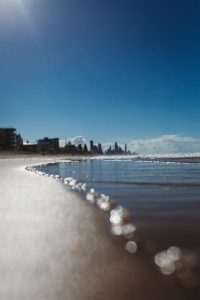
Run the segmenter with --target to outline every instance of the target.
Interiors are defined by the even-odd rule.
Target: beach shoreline
[[[173,277],[163,277],[155,268],[151,259],[146,258],[139,254],[133,255],[126,253],[118,239],[111,236],[108,231],[105,214],[97,210],[92,206],[82,200],[77,193],[72,193],[58,181],[48,178],[38,176],[30,172],[25,171],[25,167],[42,163],[55,162],[55,160],[63,159],[63,156],[46,157],[42,156],[38,158],[33,156],[25,157],[0,158],[1,176],[0,174],[1,192],[0,203],[1,207],[0,230],[1,245],[0,250],[0,264],[1,268],[0,281],[0,296],[1,300],[26,299],[50,299],[54,300],[69,299],[132,299],[134,294],[135,299],[184,299],[185,291],[176,281]],[[198,299],[197,291],[188,290],[186,299]]]

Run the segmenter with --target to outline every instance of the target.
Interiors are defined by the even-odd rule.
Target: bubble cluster
[[[130,214],[128,210],[124,208],[120,205],[118,205],[115,209],[111,210],[110,215],[110,220],[111,224],[116,225],[122,224],[128,220],[130,218]]]
[[[176,276],[184,287],[194,288],[200,285],[200,280],[198,275],[199,273],[199,256],[195,253],[191,251],[187,251],[179,248],[175,246],[170,246],[167,250],[157,253],[154,258],[155,263],[159,269],[162,274],[167,275],[172,275],[172,274]]]
[[[130,222],[131,216],[129,211],[121,206],[118,205],[118,206],[110,211],[110,217],[111,229],[111,233],[114,235],[127,237],[125,238],[132,238],[135,231],[136,231],[136,227]]]
[[[72,177],[68,177],[64,179],[63,180],[64,184],[69,186],[72,190],[77,191],[85,191],[86,189],[86,183],[83,183]]]
[[[177,247],[173,246],[166,250],[161,252],[155,255],[155,264],[159,267],[162,274],[167,275],[171,275],[176,270],[179,265],[179,264],[176,263],[181,261],[181,250]]]
[[[106,211],[110,211],[111,208],[113,203],[110,199],[110,197],[105,195],[106,194],[102,194],[98,197],[97,202],[97,206],[102,210]]]

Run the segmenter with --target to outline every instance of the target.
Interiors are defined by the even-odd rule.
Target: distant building
[[[125,153],[126,155],[128,151],[127,150],[127,144],[125,144],[125,151],[124,149]]]
[[[73,154],[77,152],[76,146],[71,143],[71,141],[69,141],[65,146],[65,151],[66,153],[70,153]]]
[[[22,150],[27,152],[34,153],[38,152],[38,144],[34,143],[25,143],[27,144],[23,144],[22,149]]]
[[[79,144],[77,148],[79,153],[82,153],[83,151],[83,149],[82,144]]]
[[[42,152],[58,152],[59,150],[59,138],[51,138],[51,139],[47,137],[43,138],[45,139],[39,139],[38,142],[38,150]]]
[[[110,145],[106,152],[107,154],[111,154],[112,150]]]
[[[90,142],[90,152],[95,154],[96,153],[103,153],[102,146],[99,142],[98,145],[95,145],[92,139]]]
[[[84,146],[84,153],[88,153],[88,149],[86,143]]]
[[[92,139],[90,142],[90,152],[94,152],[94,144]]]
[[[125,144],[124,151],[117,143],[116,141],[114,144],[114,148],[111,147],[111,146],[107,149],[106,153],[109,154],[113,155],[118,154],[116,155],[120,154],[118,155],[125,154],[132,154],[130,153],[132,152],[128,151],[127,146],[127,144]]]
[[[95,145],[93,145],[93,151],[91,152],[95,153],[98,153],[98,147]]]
[[[114,149],[115,152],[118,153],[119,149],[117,142],[115,142]]]
[[[124,152],[120,146],[118,148],[118,154],[123,154]]]
[[[102,147],[101,143],[98,143],[98,153],[101,153],[99,154],[103,153],[102,148]]]
[[[3,150],[21,150],[23,144],[23,140],[20,134],[17,134],[16,129],[14,128],[0,128],[0,149]]]

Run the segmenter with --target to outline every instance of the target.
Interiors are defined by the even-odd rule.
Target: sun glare
[[[4,11],[10,12],[10,13],[14,10],[20,10],[25,7],[25,1],[26,3],[29,1],[21,0],[0,0],[0,2],[1,12],[4,13]]]
[[[30,0],[0,0],[0,15],[4,20],[4,24],[9,23],[9,20],[12,20],[12,23],[14,23],[15,16],[18,16],[17,19],[22,20],[25,25],[28,29],[32,37],[37,39],[38,37],[38,31],[34,22],[33,17],[28,6],[29,3],[30,5]]]
[[[24,1],[22,0],[0,0],[0,4],[3,4],[5,7],[7,5],[8,6],[22,3]]]

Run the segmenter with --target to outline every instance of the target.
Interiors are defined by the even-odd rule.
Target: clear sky
[[[0,0],[0,125],[16,127],[24,138],[32,140],[46,136],[65,138],[69,136],[83,135],[88,139],[92,138],[99,141],[143,139],[170,134],[199,137],[200,121],[200,11],[200,0],[194,0],[83,0]]]

